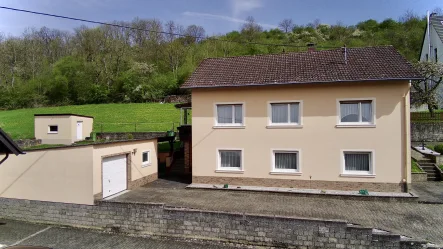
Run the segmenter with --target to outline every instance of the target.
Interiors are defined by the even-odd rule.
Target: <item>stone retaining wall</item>
[[[424,140],[424,141],[429,142],[443,142],[443,123],[439,122],[411,122],[411,142],[420,142]]]
[[[100,201],[92,206],[86,205],[46,202],[0,198],[0,217],[35,222],[105,229],[112,232],[123,232],[133,234],[148,234],[152,235],[217,240],[268,246],[307,248],[364,248],[385,249],[416,248],[425,242],[406,242],[401,240],[399,235],[387,234],[373,234],[372,229],[349,225],[343,221],[311,219],[232,213],[207,211],[168,207],[161,204],[145,204],[123,203]]]
[[[191,95],[168,95],[170,96],[166,96],[164,100],[165,103],[186,103],[191,102]]]
[[[14,141],[20,148],[24,148],[36,146],[41,144],[42,142],[42,140],[40,139],[17,139],[19,140],[14,140]]]
[[[426,172],[416,173],[412,172],[411,175],[411,182],[426,182],[427,180],[427,174]]]
[[[102,132],[104,133],[99,132],[96,134],[97,138],[97,139],[110,140],[116,141],[120,140],[137,139],[149,139],[156,138],[160,136],[166,136],[166,132]]]

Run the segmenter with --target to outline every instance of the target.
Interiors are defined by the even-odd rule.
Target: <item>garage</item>
[[[115,156],[103,158],[102,163],[103,171],[102,175],[103,191],[103,198],[116,194],[123,191],[127,189],[127,155],[118,155],[120,156]]]

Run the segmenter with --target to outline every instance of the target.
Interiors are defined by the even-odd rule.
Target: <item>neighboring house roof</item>
[[[17,155],[21,154],[25,154],[15,142],[1,129],[0,130],[0,154],[13,154]]]
[[[429,21],[430,19],[430,24],[433,26],[442,42],[443,42],[443,16],[439,16],[431,15]]]
[[[34,116],[75,116],[80,117],[91,118],[95,118],[91,116],[81,115],[68,113],[64,113],[62,114],[34,114]]]
[[[205,59],[186,82],[182,86],[182,88],[198,88],[217,87],[238,86],[313,83],[356,81],[391,80],[400,79],[404,80],[423,78],[402,55],[393,46],[379,46],[381,47],[343,48],[330,50],[262,55],[215,58]]]

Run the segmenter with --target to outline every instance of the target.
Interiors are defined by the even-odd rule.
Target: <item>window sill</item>
[[[142,163],[142,168],[147,167],[153,165],[150,163]]]
[[[239,174],[243,174],[244,172],[244,170],[215,170],[216,173],[230,173]]]
[[[266,128],[269,129],[299,129],[303,128],[303,125],[267,125]]]
[[[338,124],[334,127],[339,128],[374,128],[377,126],[374,124]]]
[[[343,173],[339,175],[342,177],[346,177],[359,178],[374,178],[377,176],[374,174],[357,174],[347,173]]]
[[[245,126],[231,126],[225,125],[227,126],[213,126],[213,129],[245,129]]]
[[[276,171],[272,171],[268,174],[273,175],[302,175],[302,172],[288,172]]]
[[[58,134],[58,132],[49,132],[46,134]]]

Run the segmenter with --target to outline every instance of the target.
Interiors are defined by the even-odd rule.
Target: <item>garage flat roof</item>
[[[44,148],[26,149],[25,147],[24,151],[28,152],[46,150],[62,149],[67,148],[74,148],[79,147],[92,146],[107,145],[120,143],[135,142],[140,142],[152,140],[165,141],[174,137],[167,136],[167,132],[153,132],[152,137],[140,139],[131,139],[119,140],[115,140],[95,141],[97,142],[91,141],[87,143],[76,143],[68,145],[56,145],[53,147]]]
[[[91,118],[93,119],[95,117],[89,116],[76,114],[68,113],[62,113],[60,114],[34,114],[34,116],[76,116],[80,117]]]

